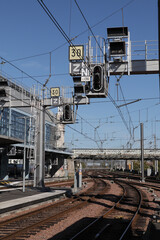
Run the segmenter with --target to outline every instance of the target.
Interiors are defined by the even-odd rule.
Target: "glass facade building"
[[[56,127],[50,124],[46,123],[45,126],[45,145],[46,149],[52,149],[56,147],[55,144],[56,146],[55,142],[56,144],[56,135],[55,133]]]
[[[29,145],[34,146],[35,128],[35,120],[32,116],[24,114],[26,113],[24,112],[18,111],[14,109],[9,108],[5,108],[2,110],[0,110],[0,135],[3,135],[19,139],[24,140],[25,134],[25,128],[26,130],[26,145]],[[45,145],[46,149],[54,149],[56,146],[55,141],[56,143],[56,135],[55,137],[56,128],[54,124],[46,122],[45,127]],[[25,120],[26,122],[26,127],[25,124]]]
[[[4,109],[0,109],[0,135],[10,136],[9,135],[9,108],[2,108]]]

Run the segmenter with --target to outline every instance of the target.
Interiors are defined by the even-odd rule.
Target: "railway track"
[[[99,194],[104,194],[102,193],[106,192],[109,187],[103,180],[99,179],[93,179],[94,183],[93,187],[90,188],[83,194],[76,195],[69,199],[65,199],[64,201],[58,202],[46,207],[43,207],[43,209],[39,209],[23,215],[4,221],[0,223],[0,239],[25,239],[29,236],[41,230],[51,226],[65,218],[66,218],[69,213],[76,210],[88,205]]]
[[[145,179],[145,182],[141,182],[140,180],[141,180],[140,176],[135,176],[131,173],[132,174],[126,173],[121,173],[109,172],[105,173],[107,172],[101,172],[101,177],[104,179],[112,180],[114,181],[118,179],[122,179],[127,180],[128,178],[133,185],[134,185],[146,187],[146,188],[151,189],[156,191],[160,191],[160,180],[151,179],[149,178]],[[107,178],[106,176],[107,174]]]
[[[87,239],[87,240],[94,239],[108,239],[106,240],[113,239],[120,239],[131,239],[130,234],[130,230],[132,225],[136,226],[136,222],[139,218],[139,213],[140,213],[143,201],[143,196],[140,190],[136,188],[136,187],[126,183],[122,182],[119,183],[123,189],[123,195],[115,205],[104,213],[103,215],[92,222],[74,235],[74,236],[70,237],[70,240],[74,240]]]

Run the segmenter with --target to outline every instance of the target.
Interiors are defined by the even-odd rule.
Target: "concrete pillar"
[[[67,159],[64,159],[64,166],[65,176],[67,179],[68,175],[68,170]]]
[[[74,166],[74,160],[72,159],[67,159],[68,167],[68,177],[70,178],[74,178],[75,171]]]

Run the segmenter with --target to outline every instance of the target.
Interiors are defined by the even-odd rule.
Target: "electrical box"
[[[125,41],[114,41],[109,43],[110,56],[124,56],[126,54],[125,45]]]
[[[107,34],[108,38],[124,37],[128,37],[128,27],[114,27],[112,28],[107,28]]]

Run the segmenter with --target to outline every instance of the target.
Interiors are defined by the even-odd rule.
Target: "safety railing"
[[[147,40],[143,41],[131,41],[131,59],[134,60],[147,60],[158,59],[158,41],[156,40]]]

